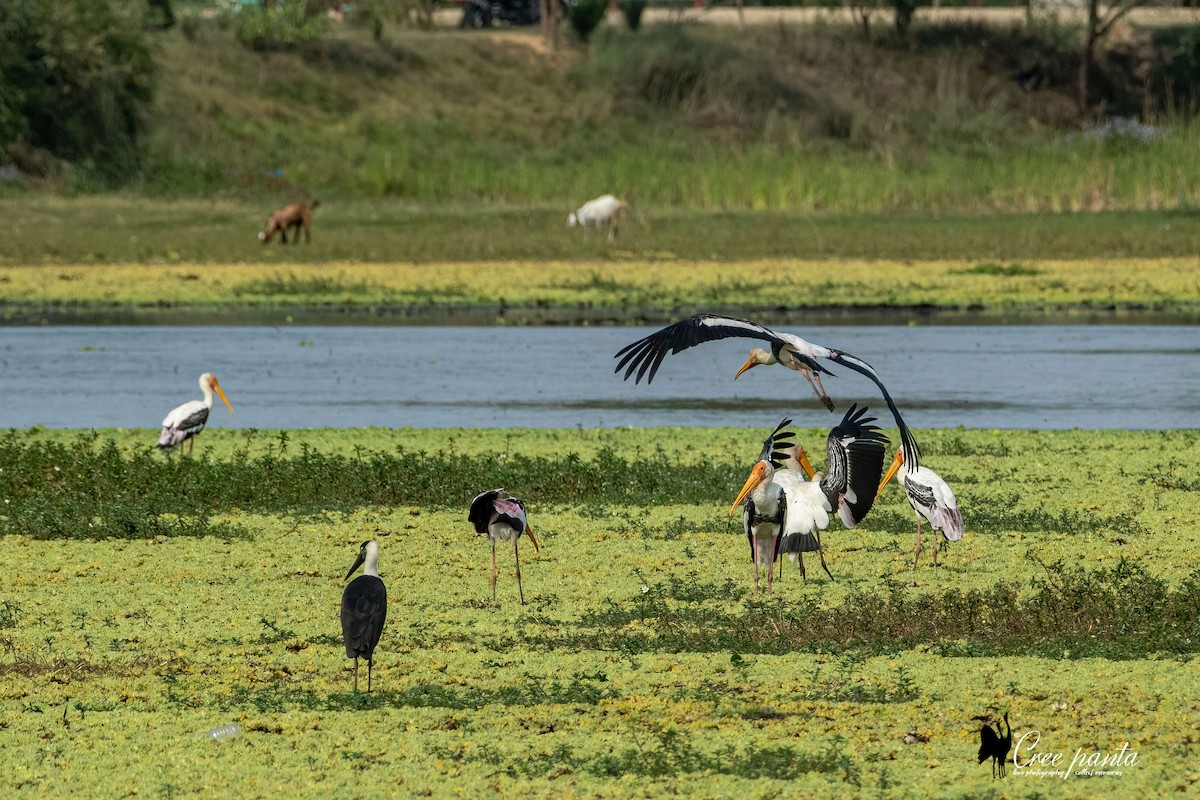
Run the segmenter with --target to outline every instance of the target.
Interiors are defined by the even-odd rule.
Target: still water
[[[235,406],[233,418],[218,401],[213,424],[222,427],[290,428],[384,426],[438,427],[770,426],[787,413],[803,425],[833,425],[834,417],[820,409],[803,378],[781,367],[760,367],[732,380],[753,341],[726,339],[667,357],[653,385],[634,385],[613,374],[613,353],[652,328],[354,327],[106,327],[0,328],[0,427],[155,427],[172,407],[201,395],[196,380],[202,371],[214,371]],[[912,427],[1200,429],[1200,326],[842,327],[797,329],[807,339],[851,352],[873,364]],[[855,373],[829,365],[838,376],[824,381],[840,410],[862,401],[882,411],[881,423],[892,425],[872,383]]]

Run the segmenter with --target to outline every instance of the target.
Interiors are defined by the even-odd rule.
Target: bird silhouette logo
[[[993,778],[1004,778],[1006,774],[1006,761],[1011,748],[1012,740],[1012,733],[1007,710],[1002,717],[1007,732],[1002,734],[1000,721],[990,713],[986,715],[971,718],[984,723],[980,729],[980,746],[977,757],[979,765],[990,757],[992,761],[992,772]]]

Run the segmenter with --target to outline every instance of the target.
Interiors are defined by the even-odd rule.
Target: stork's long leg
[[[797,552],[797,560],[799,565],[799,569],[803,580],[806,582],[806,573],[803,561],[803,552]]]
[[[491,583],[493,595],[493,601],[496,601],[496,590],[498,570],[497,569],[496,546],[494,538],[491,540],[492,554],[492,564]]]
[[[815,533],[818,545],[818,553],[821,565],[832,582],[834,580],[827,566],[823,553],[823,546],[820,539],[819,531]]]
[[[356,656],[354,660],[354,690],[357,694],[358,689],[357,687],[358,665],[358,657]]]
[[[371,691],[371,682],[373,661],[373,657],[368,657],[368,687],[367,692],[370,693]]]
[[[773,594],[774,565],[776,554],[776,546],[778,537],[772,537],[770,560],[768,564],[768,594]]]
[[[758,538],[757,529],[752,534],[752,558],[754,569],[754,590],[757,595],[760,589],[759,566],[759,559]]]
[[[922,548],[921,544],[922,532],[922,519],[919,513],[916,515],[917,519],[917,532],[915,549],[914,554],[914,577],[917,569],[919,558]]]
[[[821,385],[820,379],[819,375],[812,373],[807,368],[799,368],[799,370],[805,378],[809,384],[817,398],[823,403],[828,410],[833,411],[835,407],[833,402],[829,397]]]
[[[191,456],[194,445],[194,436],[188,438],[188,443],[189,447],[188,448],[188,454]]]
[[[936,528],[933,532],[933,567],[936,572],[938,565],[938,551],[940,550],[941,542],[941,537]]]
[[[518,582],[520,600],[523,605],[525,603],[523,595],[523,591],[519,558],[518,539],[514,538],[514,553],[516,561],[516,574]]]

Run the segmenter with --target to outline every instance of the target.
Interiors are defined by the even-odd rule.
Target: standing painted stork
[[[916,514],[917,524],[917,535],[913,567],[915,576],[922,547],[922,518],[926,519],[935,531],[940,530],[947,541],[959,541],[963,534],[963,523],[954,492],[939,475],[927,467],[909,468],[904,446],[898,448],[892,464],[879,485],[877,496],[881,493],[891,479],[897,475],[904,487],[907,499]],[[933,566],[937,567],[938,543],[934,533]]]
[[[374,651],[378,643],[385,623],[387,599],[386,588],[378,573],[379,546],[374,540],[362,542],[357,558],[346,575],[346,581],[362,564],[364,573],[353,580],[344,591],[341,604],[341,620],[345,650],[348,658],[354,658],[354,691],[357,692],[358,663],[360,656],[368,661],[368,683],[367,692],[371,692],[371,677]]]
[[[769,342],[771,352],[758,348],[751,349],[749,358],[735,375],[735,379],[748,370],[759,365],[781,364],[802,373],[818,397],[831,411],[835,407],[821,385],[820,374],[832,374],[815,360],[822,358],[844,366],[869,378],[879,389],[899,429],[902,442],[909,452],[913,467],[919,467],[919,449],[887,390],[872,366],[854,355],[815,344],[789,333],[779,333],[756,323],[736,318],[700,313],[664,328],[622,348],[614,357],[620,359],[614,373],[625,369],[626,380],[636,372],[635,384],[645,377],[648,383],[652,381],[667,353],[674,354],[703,343],[728,338],[751,338]]]
[[[523,534],[528,536],[536,551],[540,550],[539,544],[527,520],[524,504],[520,499],[508,496],[504,488],[498,488],[479,493],[472,501],[467,519],[474,527],[478,535],[487,535],[491,541],[492,553],[492,566],[491,581],[493,597],[495,601],[497,578],[496,541],[509,541],[513,543],[520,600],[524,603],[519,556],[518,541]]]
[[[780,554],[796,553],[802,578],[806,578],[803,560],[803,552],[817,552],[824,571],[833,580],[824,558],[819,532],[829,525],[829,514],[835,509],[846,529],[852,529],[863,520],[874,504],[886,454],[888,440],[874,423],[876,418],[866,416],[869,408],[852,405],[838,425],[831,429],[826,441],[826,472],[820,473],[814,470],[803,448],[798,444],[788,448],[787,469],[775,476],[790,498],[787,522],[779,547]]]
[[[758,459],[749,476],[729,510],[730,515],[742,503],[744,528],[749,542],[754,570],[754,591],[760,590],[760,565],[766,567],[768,580],[768,593],[773,592],[773,566],[787,516],[789,500],[782,486],[774,480],[781,449],[792,443],[785,441],[796,434],[783,430],[792,420],[785,418],[765,440]]]
[[[162,422],[163,428],[156,446],[164,450],[181,445],[184,441],[188,441],[188,451],[190,455],[194,444],[193,438],[205,428],[213,403],[213,391],[217,393],[233,415],[232,407],[214,375],[206,372],[200,376],[199,383],[203,396],[203,400],[192,400],[173,409]]]

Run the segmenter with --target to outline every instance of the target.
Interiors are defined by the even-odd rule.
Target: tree
[[[1085,26],[1084,47],[1080,62],[1078,78],[1078,105],[1081,116],[1089,112],[1089,93],[1092,75],[1094,71],[1097,48],[1116,23],[1136,7],[1146,4],[1145,0],[1087,0],[1087,12]]]

